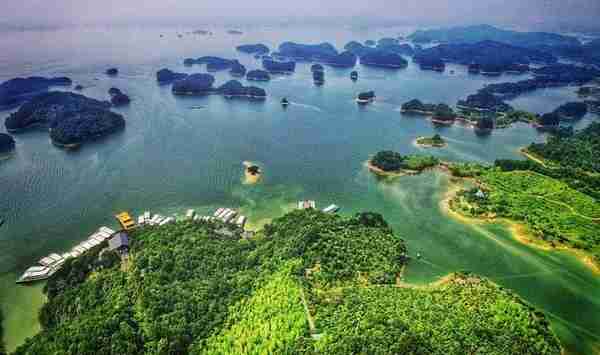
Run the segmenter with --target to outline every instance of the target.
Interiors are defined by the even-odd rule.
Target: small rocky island
[[[295,72],[296,63],[293,61],[278,61],[273,59],[269,57],[265,57],[262,61],[262,65],[264,69],[270,73],[279,74],[287,74]]]
[[[131,100],[130,100],[129,96],[123,93],[120,89],[116,88],[109,88],[108,92],[111,98],[111,102],[113,106],[121,106],[129,104]]]
[[[267,95],[265,90],[261,88],[252,86],[243,86],[239,81],[235,80],[231,80],[217,88],[216,93],[223,95],[226,99],[241,98],[246,98],[252,100],[265,100]]]
[[[82,95],[69,92],[48,92],[37,96],[21,106],[19,110],[6,118],[5,125],[8,131],[17,133],[34,126],[41,125],[47,126],[53,143],[59,146],[68,147],[76,147],[87,141],[113,133],[125,127],[125,120],[122,116],[109,110],[111,104],[106,101],[99,101]]]
[[[115,67],[111,68],[110,68],[105,71],[106,74],[110,76],[114,76],[118,75],[119,71],[118,68],[113,68]]]
[[[361,65],[380,67],[391,68],[404,68],[408,66],[408,63],[402,56],[395,53],[384,51],[373,51],[375,52],[368,53],[360,57],[360,61]]]
[[[203,95],[210,94],[214,90],[212,85],[215,81],[215,79],[212,75],[203,73],[193,74],[188,76],[184,79],[174,82],[172,88],[172,93],[175,95]]]
[[[367,92],[362,92],[358,94],[356,101],[359,105],[365,105],[374,101],[376,96],[374,91],[369,91]]]
[[[12,136],[9,135],[4,133],[0,133],[0,157],[7,154],[11,152],[15,149],[15,142]]]
[[[435,57],[419,57],[415,56],[414,60],[418,63],[421,70],[427,70],[439,72],[444,72],[445,70],[445,63],[442,59]]]
[[[236,47],[236,50],[245,53],[249,54],[262,55],[268,54],[270,51],[269,47],[263,44],[247,44],[245,45],[240,45]]]
[[[186,58],[184,61],[184,65],[188,66],[195,65],[199,65],[206,64],[206,68],[208,72],[213,72],[230,69],[238,61],[224,58],[212,56],[204,56],[196,59],[192,58]]]
[[[159,70],[156,74],[157,81],[161,84],[165,84],[175,82],[173,81],[181,80],[187,78],[188,74],[184,73],[180,73],[174,72],[166,68],[162,68],[164,69]]]
[[[405,156],[393,151],[380,151],[371,158],[367,163],[367,168],[378,176],[391,177],[409,175],[416,175],[426,169],[435,167],[440,163],[439,159],[432,156],[410,155]]]
[[[433,135],[435,136],[429,137],[420,137],[416,138],[415,143],[416,146],[421,147],[425,147],[442,148],[447,146],[447,145],[446,141],[438,134]]]
[[[258,69],[254,70],[252,70],[247,73],[246,78],[247,80],[252,81],[269,81],[270,79],[270,74],[266,71]]]
[[[250,185],[258,183],[260,181],[262,174],[262,172],[259,166],[247,161],[244,161],[243,164],[245,168],[244,171],[244,178],[245,176],[244,184]]]
[[[232,65],[229,74],[234,77],[242,78],[245,76],[247,71],[246,67],[237,61]]]
[[[29,77],[27,78],[16,78],[3,82],[0,86],[0,108],[7,108],[15,106],[48,89],[54,86],[72,86],[72,79],[65,77],[46,78],[44,77]]]

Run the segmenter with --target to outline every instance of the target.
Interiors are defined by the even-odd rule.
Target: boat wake
[[[297,106],[313,110],[317,112],[323,112],[323,110],[317,106],[306,104],[299,103],[295,102],[290,102],[291,105]]]

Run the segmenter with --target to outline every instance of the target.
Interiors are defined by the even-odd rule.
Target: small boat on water
[[[337,213],[335,212],[339,211],[340,207],[334,204],[332,204],[324,209],[323,208],[323,212],[328,213]]]
[[[352,71],[350,74],[350,76],[351,80],[356,81],[358,78],[358,72],[356,71]]]
[[[0,227],[5,223],[4,219],[1,219],[0,217]]]
[[[373,91],[369,91],[367,92],[363,92],[358,95],[356,101],[359,105],[365,105],[374,101],[375,99],[375,92]]]
[[[284,97],[281,101],[281,105],[284,107],[286,107],[290,104],[289,103],[288,99]]]
[[[204,106],[199,105],[197,106],[192,106],[191,105],[190,110],[198,110],[203,109],[206,107]]]

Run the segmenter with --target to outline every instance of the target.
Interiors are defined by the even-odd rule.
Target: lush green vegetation
[[[578,169],[574,169],[561,166],[545,166],[537,162],[530,160],[496,160],[494,165],[504,171],[527,170],[536,172],[543,175],[562,181],[571,188],[590,196],[597,200],[600,200],[600,174],[591,174],[585,171]],[[481,171],[477,174],[481,175]]]
[[[404,170],[421,171],[427,168],[433,167],[439,164],[439,160],[432,156],[409,155],[405,156],[393,151],[380,151],[371,158],[370,163],[373,166],[380,169],[385,172],[396,172]]]
[[[594,122],[584,129],[575,133],[571,136],[555,135],[549,137],[547,143],[531,144],[527,150],[542,158],[565,167],[575,169],[580,169],[591,172],[600,173],[600,133],[600,123]]]
[[[5,355],[6,353],[3,340],[3,325],[2,327],[3,321],[3,316],[1,308],[0,310],[0,355]]]
[[[447,166],[451,174],[456,177],[475,177],[479,176],[485,172],[490,167],[482,164],[469,162],[470,163],[452,163]]]
[[[591,197],[570,188],[567,184],[555,179],[530,171],[521,171],[503,172],[496,169],[490,169],[477,178],[482,184],[483,194],[476,188],[459,193],[452,202],[452,206],[467,214],[479,216],[501,216],[525,223],[533,234],[552,245],[562,244],[590,252],[596,261],[600,264],[600,230],[597,226],[600,222],[600,205]]]
[[[289,354],[296,352],[304,338],[308,336],[308,321],[302,301],[302,290],[298,281],[292,275],[292,271],[299,260],[294,260],[281,271],[268,278],[266,284],[255,292],[252,296],[237,303],[228,310],[228,317],[221,331],[212,335],[203,345],[194,348],[193,354],[273,354],[277,351],[278,353]]]
[[[275,220],[251,239],[243,239],[237,230],[229,238],[219,231],[227,227],[220,223],[181,222],[160,227],[146,227],[132,233],[130,255],[127,262],[86,268],[74,263],[68,272],[61,273],[53,283],[55,292],[44,307],[51,321],[42,322],[43,330],[18,349],[15,354],[343,354],[463,354],[465,350],[485,353],[560,354],[560,348],[543,315],[534,311],[515,296],[491,283],[470,275],[461,275],[442,285],[423,288],[401,286],[401,271],[407,260],[404,242],[396,236],[380,215],[366,212],[347,219],[313,210],[298,210]],[[103,253],[87,260],[92,264],[100,262]],[[79,270],[89,270],[85,281],[81,282]]]
[[[537,123],[539,118],[536,114],[525,111],[519,110],[513,110],[515,111],[510,111],[502,115],[498,115],[496,119],[496,128],[501,128],[508,127],[514,123],[518,122]]]
[[[433,135],[435,136],[429,137],[421,137],[417,138],[416,143],[420,145],[430,146],[435,147],[442,147],[446,146],[446,141],[438,134]]]
[[[487,281],[468,275],[463,274],[455,276],[446,283],[439,286],[419,289],[386,286],[352,287],[324,292],[317,300],[317,326],[324,334],[316,344],[319,354],[559,354],[559,346],[554,336],[547,331],[548,324],[542,313],[536,313],[512,294]]]

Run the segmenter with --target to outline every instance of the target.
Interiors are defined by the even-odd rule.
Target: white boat
[[[246,217],[242,215],[243,216],[239,216],[236,221],[235,224],[241,227],[242,228],[244,228],[245,224],[247,220],[247,218]]]
[[[323,212],[328,213],[333,213],[337,212],[340,208],[340,207],[334,204],[333,204],[323,209]]]
[[[176,222],[175,221],[175,219],[171,217],[168,217],[164,219],[158,224],[161,226],[168,224]]]
[[[229,214],[224,217],[224,221],[227,223],[232,221],[237,215],[239,213],[235,212],[237,211],[231,210]]]
[[[29,282],[33,281],[46,279],[52,275],[56,270],[54,269],[43,266],[33,266],[29,268],[24,272],[24,274],[15,282],[20,283]]]
[[[219,218],[221,219],[231,211],[229,208],[224,208],[219,214],[214,217]]]
[[[186,218],[189,219],[193,219],[195,215],[195,211],[192,209],[188,209],[186,213]]]
[[[101,239],[105,240],[111,237],[111,234],[105,233],[107,232],[99,231],[100,232],[96,233],[97,236],[103,238]]]
[[[145,223],[145,219],[143,215],[139,215],[137,221],[138,225],[144,225]]]
[[[104,232],[110,235],[112,235],[116,232],[110,228],[103,226],[104,227],[100,227],[99,231],[102,232]]]
[[[39,261],[39,264],[43,266],[49,267],[58,263],[65,260],[64,259],[63,257],[55,253],[53,253],[43,258]]]

